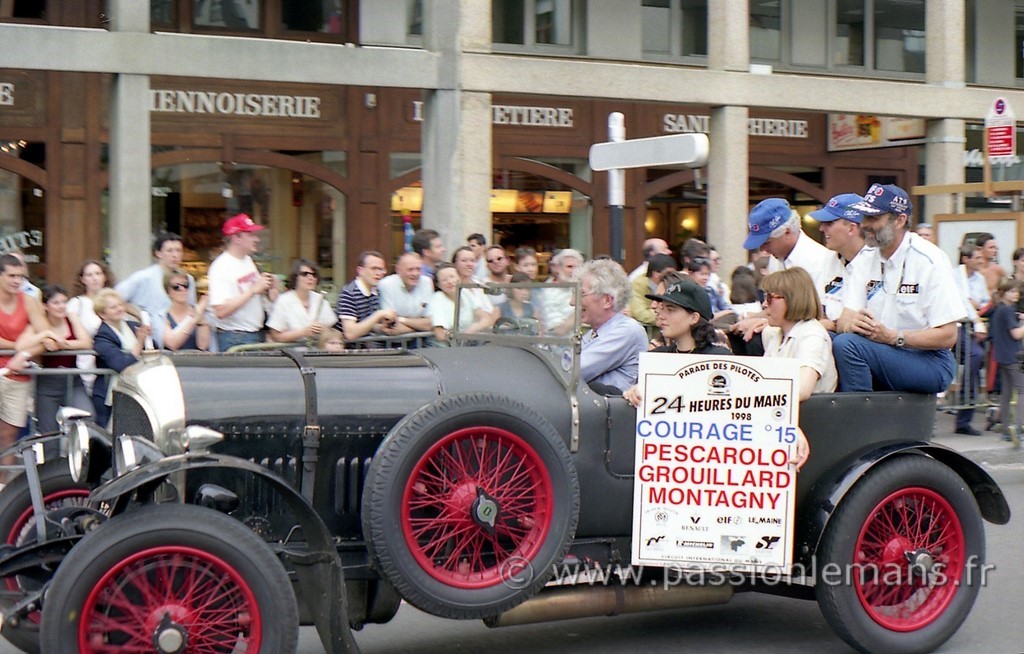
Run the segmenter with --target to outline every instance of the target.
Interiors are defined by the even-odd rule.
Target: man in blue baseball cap
[[[863,201],[850,206],[861,214],[866,243],[873,248],[863,253],[864,265],[855,265],[846,284],[844,305],[857,314],[835,339],[833,347],[841,391],[891,390],[930,393],[945,391],[953,378],[955,363],[950,348],[956,343],[958,323],[967,314],[957,293],[948,257],[936,246],[907,230],[912,205],[906,192],[898,186],[874,184],[865,195]]]
[[[820,209],[812,212],[808,215],[820,222],[819,230],[823,233],[825,247],[839,256],[843,267],[843,273],[827,284],[823,304],[825,319],[821,321],[829,331],[837,332],[841,327],[836,324],[853,318],[853,313],[843,308],[843,289],[845,280],[850,277],[853,266],[859,261],[863,263],[859,256],[866,248],[861,228],[862,214],[851,206],[864,201],[864,197],[854,193],[845,193],[833,197]]]
[[[800,215],[782,198],[768,198],[758,203],[751,211],[748,218],[748,234],[743,247],[748,250],[758,250],[771,255],[766,272],[770,273],[794,267],[801,267],[810,274],[820,299],[824,304],[828,285],[842,275],[842,267],[836,255],[802,231]],[[747,343],[768,324],[764,316],[754,316],[737,322],[730,330],[735,334],[742,334],[742,340]],[[744,354],[759,354],[756,348],[743,349],[743,344],[733,337],[734,352],[739,346]]]

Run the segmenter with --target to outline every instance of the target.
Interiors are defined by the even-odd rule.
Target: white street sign
[[[1016,155],[1016,122],[1014,114],[1005,98],[999,97],[994,101],[985,118],[985,127],[987,144],[990,157],[1008,157]]]
[[[684,133],[663,136],[595,144],[591,147],[589,157],[590,167],[596,171],[668,165],[683,165],[693,168],[704,166],[708,158],[709,148],[708,136],[701,134]]]

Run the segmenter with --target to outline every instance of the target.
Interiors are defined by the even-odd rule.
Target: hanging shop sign
[[[5,82],[0,82],[0,106],[14,106],[14,95],[15,87],[13,83]]]
[[[828,114],[828,151],[839,151],[906,146],[924,143],[926,132],[926,123],[923,119],[899,118],[860,114]]]

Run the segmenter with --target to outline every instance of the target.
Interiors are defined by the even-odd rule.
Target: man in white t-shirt
[[[841,391],[895,390],[928,393],[945,392],[953,378],[955,363],[950,348],[956,343],[958,322],[967,314],[957,293],[948,257],[935,245],[907,230],[912,206],[907,193],[898,186],[874,184],[868,191],[863,202],[852,206],[862,214],[867,245],[874,247],[863,266],[856,267],[847,283],[845,305],[856,314],[847,332],[837,335],[833,347]]]
[[[263,342],[262,331],[268,306],[277,298],[278,288],[276,277],[269,273],[260,273],[251,255],[258,251],[260,240],[259,233],[265,227],[255,224],[247,214],[239,214],[229,218],[221,228],[225,239],[225,251],[211,263],[208,273],[210,305],[218,321],[217,333],[219,349],[224,352],[233,346]]]
[[[856,266],[864,265],[868,258],[863,254],[868,251],[863,235],[861,225],[863,216],[851,206],[863,202],[863,197],[853,192],[835,196],[819,210],[811,212],[809,216],[819,221],[819,228],[824,237],[825,247],[837,255],[843,267],[842,275],[834,279],[826,285],[823,306],[825,316],[820,322],[831,332],[841,331],[845,326],[845,321],[852,320],[854,314],[844,307],[844,286]]]

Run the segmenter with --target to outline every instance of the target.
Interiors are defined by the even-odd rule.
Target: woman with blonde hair
[[[118,292],[112,289],[105,289],[98,292],[93,300],[94,309],[102,321],[94,338],[94,346],[97,368],[109,368],[119,373],[125,368],[137,361],[150,334],[150,326],[126,320],[126,312],[124,300]],[[98,376],[93,387],[92,396],[97,424],[105,426],[109,419],[111,399],[109,392],[110,380],[108,376]]]
[[[183,350],[208,350],[211,339],[211,328],[206,319],[205,314],[209,296],[203,296],[196,305],[189,304],[189,281],[187,273],[176,268],[164,275],[164,288],[172,303],[161,318],[164,322],[163,329],[163,348],[174,351]]]
[[[762,282],[762,288],[765,293],[764,308],[769,324],[763,331],[762,336],[766,357],[789,357],[801,360],[799,375],[799,400],[805,400],[813,393],[833,392],[836,388],[838,378],[832,351],[831,337],[819,321],[823,314],[821,303],[810,275],[802,268],[794,267],[767,275]]]

